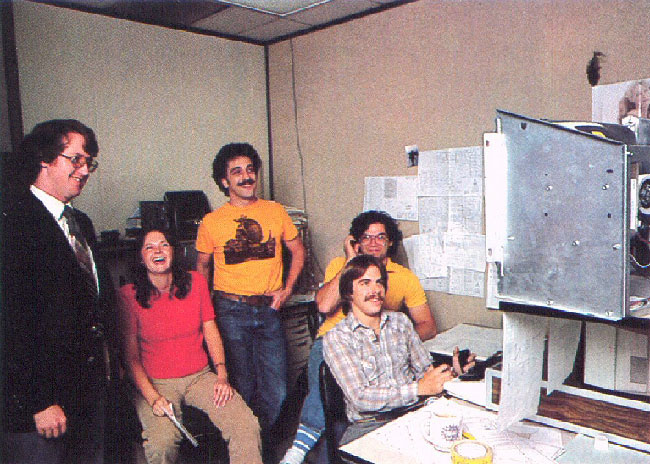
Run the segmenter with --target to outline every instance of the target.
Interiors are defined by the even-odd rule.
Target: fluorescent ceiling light
[[[266,13],[282,16],[295,13],[299,11],[313,7],[330,1],[332,0],[234,0],[230,1],[226,0],[222,0],[221,2],[255,10]]]

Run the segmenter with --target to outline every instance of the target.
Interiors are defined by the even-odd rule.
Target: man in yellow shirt
[[[286,396],[287,384],[286,342],[279,315],[282,306],[291,294],[304,262],[304,249],[296,228],[282,205],[258,198],[256,192],[257,182],[261,161],[256,150],[248,143],[231,143],[222,147],[213,162],[213,177],[217,186],[230,198],[227,203],[205,216],[197,234],[197,271],[209,279],[211,261],[214,265],[213,298],[217,322],[224,342],[228,376],[230,381],[259,419],[265,446],[264,453],[268,456],[271,452],[273,426],[277,419]],[[286,281],[283,285],[282,243],[291,252],[291,259]]]
[[[323,358],[322,336],[345,317],[339,306],[339,280],[346,263],[358,255],[367,254],[379,259],[386,267],[388,275],[388,289],[385,296],[383,309],[394,311],[405,309],[413,322],[415,329],[422,341],[432,338],[437,334],[436,324],[433,318],[423,289],[416,275],[408,269],[392,261],[402,239],[402,234],[395,220],[385,212],[367,211],[357,216],[352,222],[349,233],[344,242],[345,257],[337,257],[330,262],[325,271],[325,282],[316,295],[316,301],[319,311],[327,317],[321,326],[311,351],[308,366],[308,383],[309,391],[303,406],[300,423],[294,443],[285,455],[280,464],[302,464],[307,452],[317,443],[325,427],[324,413],[320,397],[318,371]]]

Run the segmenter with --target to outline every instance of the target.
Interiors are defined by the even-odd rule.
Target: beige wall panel
[[[342,242],[350,222],[363,206],[363,188],[365,176],[415,175],[417,170],[405,168],[404,144],[418,144],[421,150],[480,145],[483,133],[494,130],[495,109],[500,108],[535,117],[562,119],[589,119],[591,114],[591,90],[584,70],[595,49],[607,54],[600,83],[606,83],[650,76],[650,41],[646,40],[650,22],[648,1],[528,0],[472,1],[421,0],[271,46],[269,52],[272,138],[274,150],[274,180],[276,200],[303,207],[302,181],[304,185],[315,252],[322,266],[342,251]],[[483,299],[429,293],[429,300],[442,330],[463,321],[500,326],[500,313],[487,311]],[[305,173],[301,181],[292,90],[292,62],[295,72],[297,123]],[[417,226],[402,224],[408,234],[417,233]]]
[[[15,6],[16,33],[24,123],[27,131],[40,121],[53,118],[76,118],[92,127],[96,132],[100,147],[99,168],[75,203],[92,217],[98,231],[114,228],[124,230],[126,218],[131,215],[141,200],[162,200],[165,191],[198,189],[206,192],[213,208],[222,204],[225,198],[217,189],[211,178],[211,162],[220,146],[231,141],[248,141],[258,148],[267,169],[268,163],[268,144],[266,110],[266,89],[263,47],[26,2],[18,2]]]

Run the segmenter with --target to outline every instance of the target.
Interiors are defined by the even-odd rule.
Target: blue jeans
[[[300,423],[307,425],[310,428],[322,432],[325,428],[325,420],[322,400],[320,392],[319,372],[321,363],[324,361],[323,352],[323,337],[318,337],[313,344],[309,356],[307,369],[308,379],[308,392],[305,398],[301,412]]]
[[[287,394],[287,356],[284,332],[278,312],[269,306],[253,306],[232,300],[215,298],[216,319],[225,349],[229,380],[258,418],[263,432],[269,432],[279,415]]]

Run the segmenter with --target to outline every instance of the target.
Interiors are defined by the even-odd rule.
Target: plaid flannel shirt
[[[388,412],[400,407],[409,405],[417,401],[417,382],[431,364],[431,358],[420,339],[411,322],[405,314],[398,312],[382,312],[379,338],[372,329],[361,324],[350,311],[347,317],[324,336],[324,358],[344,393],[348,419],[353,422],[372,418],[381,413]]]

